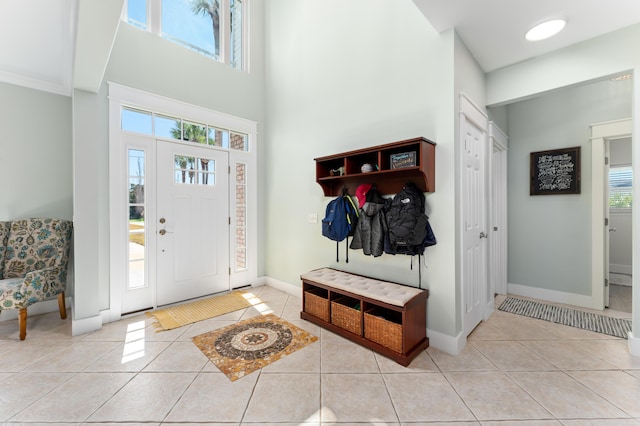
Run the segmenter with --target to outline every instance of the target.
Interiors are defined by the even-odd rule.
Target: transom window
[[[611,166],[609,173],[609,206],[613,209],[630,209],[632,206],[632,185],[633,177],[631,165],[627,165],[623,166]]]
[[[125,21],[130,24],[145,31],[149,31],[184,47],[221,62],[230,64],[233,68],[244,69],[244,29],[245,4],[248,0],[127,0]]]
[[[169,139],[179,140],[241,151],[249,151],[249,138],[247,134],[204,123],[198,123],[178,117],[173,117],[128,107],[122,107],[121,114],[121,129],[127,131]]]

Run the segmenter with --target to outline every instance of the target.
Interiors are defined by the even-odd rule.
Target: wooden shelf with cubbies
[[[410,139],[372,147],[316,158],[316,181],[322,188],[325,196],[336,196],[340,194],[343,187],[347,186],[349,193],[354,194],[357,187],[362,184],[375,184],[378,190],[383,194],[393,194],[399,192],[407,181],[411,181],[424,192],[435,192],[435,143],[422,137]]]

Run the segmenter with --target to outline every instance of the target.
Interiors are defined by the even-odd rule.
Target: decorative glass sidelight
[[[247,221],[246,216],[247,208],[246,185],[246,163],[236,163],[235,168],[235,245],[235,272],[247,270],[247,260],[246,256],[247,248]]]
[[[129,210],[128,238],[129,268],[129,273],[128,288],[133,289],[145,286],[145,259],[146,255],[145,242],[145,224],[144,220],[145,208],[145,154],[144,150],[134,149],[128,149],[128,170],[129,200],[128,204]]]

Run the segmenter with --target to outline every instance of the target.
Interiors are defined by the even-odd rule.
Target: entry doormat
[[[235,291],[230,293],[179,305],[146,313],[147,317],[155,318],[155,322],[156,332],[161,331],[169,330],[200,321],[252,306],[252,303],[248,300],[256,297],[251,294],[239,291]]]
[[[235,381],[284,357],[316,341],[317,337],[282,319],[272,314],[267,314],[244,320],[234,324],[193,337],[193,341],[196,345],[231,381]]]
[[[627,339],[629,330],[631,332],[631,321],[592,313],[584,312],[568,308],[550,305],[537,302],[509,297],[499,306],[499,310],[529,317],[548,321],[560,324]]]

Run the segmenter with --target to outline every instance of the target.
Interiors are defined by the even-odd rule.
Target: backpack
[[[428,230],[428,218],[424,212],[425,206],[425,195],[412,183],[410,182],[405,184],[402,190],[394,196],[386,213],[386,218],[388,229],[388,240],[391,252],[395,253],[414,254],[418,246],[423,246],[427,238]]]
[[[325,216],[322,222],[322,235],[334,241],[339,242],[347,238],[347,255],[346,262],[348,262],[348,237],[353,235],[356,228],[359,212],[345,186],[342,191],[341,195],[330,201],[326,207]],[[338,246],[336,243],[336,259],[339,263],[338,250]]]

